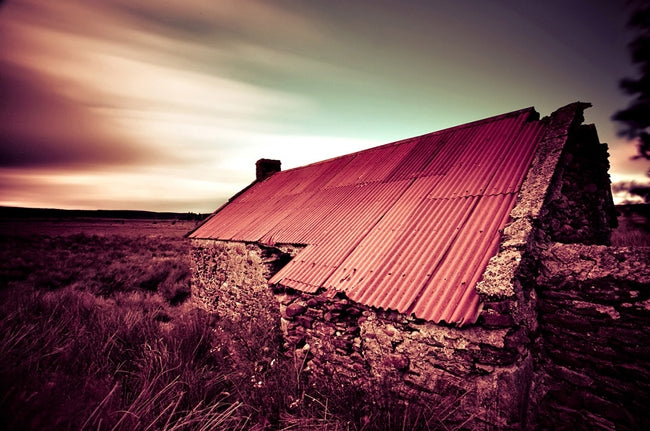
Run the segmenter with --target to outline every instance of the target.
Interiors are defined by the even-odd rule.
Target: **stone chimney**
[[[262,158],[264,159],[259,159],[256,163],[256,180],[261,181],[269,177],[275,173],[281,171],[281,160],[267,159]]]

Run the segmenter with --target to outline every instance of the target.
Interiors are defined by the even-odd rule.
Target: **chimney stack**
[[[261,181],[269,177],[275,173],[281,171],[281,160],[266,159],[262,158],[264,159],[259,159],[256,163],[256,180]]]

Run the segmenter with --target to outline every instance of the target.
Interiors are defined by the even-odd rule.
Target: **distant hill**
[[[98,218],[121,219],[143,219],[166,220],[202,220],[210,214],[191,213],[159,212],[132,210],[74,210],[35,208],[8,207],[0,206],[0,218],[22,219],[27,218],[63,219],[68,218]]]

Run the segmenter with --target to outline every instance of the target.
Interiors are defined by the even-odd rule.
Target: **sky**
[[[627,106],[630,99],[617,86],[621,78],[637,76],[626,47],[633,34],[626,29],[628,13],[622,0],[319,0],[8,0],[0,3],[0,205],[76,209],[128,209],[187,212],[211,212],[255,179],[255,161],[261,158],[280,159],[286,169],[531,106],[544,116],[573,101],[592,102],[585,114],[586,122],[596,124],[601,142],[609,143],[612,181],[646,180],[647,162],[630,160],[636,152],[635,145],[617,136],[618,125],[610,120],[612,113]]]

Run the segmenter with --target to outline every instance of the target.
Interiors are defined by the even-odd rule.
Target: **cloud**
[[[290,39],[299,34],[307,43],[322,37],[314,22],[293,11],[301,9],[284,2],[269,2],[265,0],[194,0],[187,2],[148,0],[113,0],[108,7],[102,0],[94,0],[104,7],[109,8],[116,14],[121,14],[122,18],[128,18],[139,26],[146,27],[149,31],[201,39],[205,40],[211,36],[219,36],[213,40],[217,42],[232,38],[237,40],[249,38],[259,39],[263,35],[268,42],[280,39]]]
[[[173,26],[176,15],[180,21],[201,19],[201,8],[215,9],[212,2],[201,2],[177,10],[176,3],[165,3],[156,10],[157,3],[143,1],[126,6],[126,2],[91,2],[90,6],[82,2],[48,3],[40,10],[34,2],[24,1],[11,11],[10,18],[16,18],[0,27],[4,47],[2,75],[6,95],[2,103],[5,121],[1,125],[5,144],[1,154],[0,166],[68,166],[127,164],[155,165],[161,163],[174,164],[204,164],[228,157],[253,135],[257,136],[275,129],[274,117],[301,115],[311,109],[308,101],[294,95],[243,82],[224,76],[219,60],[224,51],[167,33],[142,31],[121,12],[139,10],[139,16],[150,14],[149,21],[164,21]],[[190,52],[201,59],[216,58],[210,69],[201,64],[187,64],[182,52]],[[217,11],[221,20],[228,21],[231,10]],[[163,14],[170,17],[169,23],[163,19]]]
[[[64,1],[16,0],[0,8],[0,111],[0,173],[22,169],[26,175],[4,176],[3,194],[8,197],[10,183],[29,202],[43,202],[36,190],[40,180],[44,195],[70,207],[155,207],[193,202],[221,201],[252,180],[254,161],[261,157],[280,158],[287,168],[535,104],[545,114],[578,98],[593,102],[601,139],[609,117],[610,93],[603,93],[603,67],[577,73],[596,49],[580,50],[583,38],[562,36],[565,28],[575,18],[566,16],[550,29],[521,21],[500,2],[470,14],[457,2],[413,2],[408,9],[390,1],[378,1],[371,9],[360,2],[321,2],[305,0],[187,0],[70,0]],[[613,167],[632,171],[622,144],[611,146]],[[619,64],[607,55],[598,61]],[[558,7],[543,5],[539,13]],[[161,194],[160,183],[171,192]]]
[[[78,167],[118,165],[141,163],[146,160],[159,159],[159,155],[152,154],[110,130],[92,110],[53,90],[58,82],[43,77],[34,71],[0,60],[0,139],[3,143],[0,147],[0,167],[28,167],[41,166]]]
[[[43,9],[31,9],[32,3],[24,2],[25,8],[13,11],[15,20],[0,27],[6,48],[0,72],[7,96],[2,105],[5,120],[0,127],[7,142],[0,154],[0,184],[3,205],[56,206],[71,208],[143,208],[181,210],[191,203],[194,210],[209,211],[254,179],[254,160],[280,149],[287,155],[287,143],[277,119],[294,119],[315,109],[310,101],[293,94],[241,81],[229,75],[226,67],[235,57],[254,62],[261,49],[243,52],[236,41],[218,47],[196,42],[190,37],[178,37],[156,26],[156,31],[143,31],[112,2],[97,2],[97,9],[73,1],[48,5]],[[266,48],[264,58],[284,54]],[[221,19],[227,22],[230,12],[225,11]],[[175,15],[169,10],[162,8],[157,12]],[[286,72],[295,72],[284,62]],[[260,149],[265,142],[269,143],[269,149]],[[152,14],[151,21],[161,20]]]
[[[650,168],[650,161],[635,157],[638,156],[637,146],[634,141],[629,141],[623,138],[617,137],[609,146],[610,160],[610,164],[614,173],[611,174],[612,182],[631,181],[642,178],[639,175],[640,172],[647,172]]]

